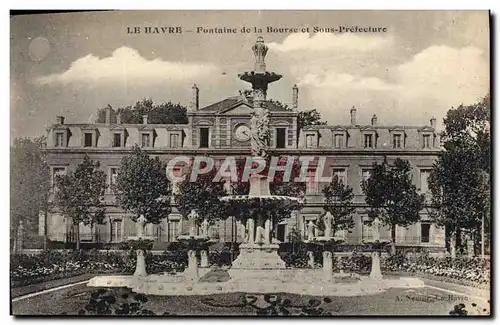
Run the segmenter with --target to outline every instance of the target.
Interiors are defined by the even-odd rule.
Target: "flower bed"
[[[485,259],[471,258],[461,258],[451,259],[450,257],[442,258],[430,257],[423,252],[420,256],[408,257],[403,254],[398,254],[381,259],[381,268],[382,272],[394,274],[421,276],[426,278],[450,282],[470,286],[479,286],[483,288],[489,287],[490,281],[490,261]],[[349,256],[344,256],[340,257],[333,253],[334,271],[340,270],[364,274],[370,273],[371,268],[371,256],[354,252]],[[303,268],[307,267],[307,250],[304,246],[294,252],[290,252],[283,254],[283,258],[289,267],[298,268]],[[315,253],[315,264],[321,267],[321,255]]]
[[[84,251],[77,251],[63,252],[50,250],[38,255],[11,255],[11,267],[10,272],[11,286],[15,287],[84,274],[133,274],[136,264],[136,251],[112,252]],[[187,263],[187,257],[182,256],[182,252],[178,252],[173,254],[164,254],[157,256],[147,253],[146,258],[147,271],[152,274],[173,271],[182,271]]]

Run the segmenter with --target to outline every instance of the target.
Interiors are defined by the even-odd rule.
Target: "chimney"
[[[120,125],[121,123],[121,112],[118,112],[116,118],[116,124]]]
[[[432,128],[436,129],[436,118],[434,117],[433,116],[430,120],[430,124]]]
[[[193,83],[192,90],[192,99],[190,103],[190,107],[192,111],[198,110],[199,108],[199,90],[195,83],[194,85]]]
[[[105,109],[105,123],[106,125],[110,125],[111,123],[111,110],[112,110],[111,106],[108,105]]]
[[[372,126],[376,126],[377,125],[377,121],[378,119],[376,115],[373,115],[372,119],[371,120],[371,124]]]
[[[142,116],[143,122],[143,124],[148,124],[148,115],[144,115]]]
[[[66,119],[62,116],[56,116],[56,123],[60,125],[63,125],[64,123],[64,119]]]
[[[356,125],[356,108],[353,106],[350,111],[351,123],[352,126]]]
[[[292,108],[294,111],[298,110],[298,96],[299,90],[296,84],[295,84],[292,89]]]

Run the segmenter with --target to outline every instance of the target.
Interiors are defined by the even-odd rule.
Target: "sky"
[[[92,123],[98,109],[110,105],[115,108],[131,105],[143,98],[150,98],[156,103],[170,101],[188,106],[191,96],[191,85],[198,84],[201,107],[235,95],[250,86],[236,77],[240,73],[253,70],[254,57],[251,48],[258,36],[263,36],[269,48],[266,58],[267,70],[284,75],[281,80],[270,85],[267,97],[291,105],[293,84],[299,86],[299,110],[317,109],[330,125],[350,124],[349,110],[354,106],[357,110],[358,124],[368,124],[375,113],[380,125],[428,125],[431,117],[437,118],[439,128],[446,111],[461,104],[471,104],[488,94],[490,81],[489,15],[487,11],[116,11],[13,16],[10,23],[11,45],[10,89],[11,97],[11,140],[16,137],[32,137],[44,135],[46,127],[54,123],[57,115],[65,116],[67,123]],[[337,28],[342,27],[385,27],[387,32],[367,33],[314,33],[312,28]],[[182,34],[145,34],[145,27],[182,27]],[[215,28],[238,29],[236,34],[197,33],[198,26],[205,29]],[[299,33],[267,32],[267,26],[274,29],[299,28]],[[141,34],[126,33],[134,27],[139,27]],[[241,33],[242,27],[250,28],[250,33]],[[309,26],[309,32],[301,32]],[[254,27],[263,29],[255,32]]]

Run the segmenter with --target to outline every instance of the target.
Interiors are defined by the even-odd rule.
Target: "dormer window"
[[[364,137],[364,148],[374,148],[374,135],[372,134],[365,134]]]
[[[342,148],[344,145],[344,135],[342,134],[335,134],[334,137],[334,144],[335,148]]]
[[[181,148],[182,146],[182,131],[168,131],[168,144],[169,148]]]
[[[66,146],[64,141],[65,135],[66,134],[62,131],[58,131],[60,132],[55,132],[55,147],[64,147]]]
[[[114,133],[113,136],[113,140],[112,147],[121,147],[122,145],[122,134],[120,133]]]
[[[305,135],[305,142],[306,148],[317,148],[317,144],[318,142],[317,137],[317,133],[315,132],[306,132]]]
[[[89,127],[83,127],[82,130],[81,146],[82,146],[86,148],[96,147],[97,145],[97,129]]]
[[[431,148],[431,138],[430,134],[423,134],[422,137],[422,147],[425,148]]]
[[[91,133],[84,133],[84,147],[93,147],[93,134]]]
[[[146,148],[151,146],[151,134],[149,133],[142,133],[141,136],[141,147]]]
[[[306,137],[306,148],[315,148],[315,144],[316,136],[313,134],[307,134]]]
[[[402,148],[402,135],[400,134],[394,134],[393,137],[393,148],[398,149]]]

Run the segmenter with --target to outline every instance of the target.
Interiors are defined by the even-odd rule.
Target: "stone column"
[[[381,273],[380,266],[380,253],[378,252],[372,252],[372,264],[371,268],[370,279],[375,280],[380,280],[383,278]]]
[[[19,224],[17,231],[17,242],[16,249],[17,251],[21,251],[23,249],[24,241],[24,227],[23,220],[21,220],[20,219]]]
[[[326,281],[331,281],[332,277],[333,267],[332,253],[329,251],[324,251],[323,254],[323,280]]]
[[[201,253],[201,259],[200,266],[204,268],[205,268],[209,267],[208,254],[209,253],[205,250],[202,250]]]
[[[308,263],[308,267],[313,268],[314,268],[315,263],[314,262],[314,255],[312,251],[308,251],[308,258],[309,256]]]
[[[450,239],[450,254],[452,259],[455,259],[456,257],[456,234],[453,234]]]
[[[147,274],[146,270],[146,266],[144,252],[144,251],[139,249],[137,250],[136,251],[137,257],[136,268],[134,274],[134,276],[146,276]]]

